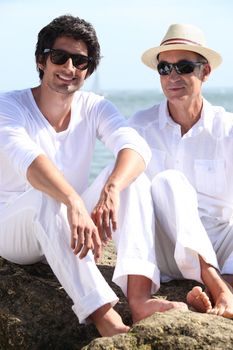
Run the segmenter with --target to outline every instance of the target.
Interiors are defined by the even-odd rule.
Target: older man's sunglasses
[[[173,69],[175,70],[177,74],[181,75],[184,74],[188,74],[193,72],[195,68],[204,64],[208,62],[195,62],[186,60],[182,60],[175,63],[171,63],[164,61],[160,61],[157,66],[158,73],[163,76],[166,75],[170,75]]]
[[[72,62],[73,66],[80,70],[84,70],[88,68],[93,60],[93,58],[80,54],[72,54],[60,49],[44,49],[44,54],[50,54],[50,58],[52,63],[58,65],[62,65],[66,63],[68,59],[72,58]]]

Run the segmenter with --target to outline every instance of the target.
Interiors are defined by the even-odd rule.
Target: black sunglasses
[[[159,62],[157,66],[158,73],[161,75],[167,75],[171,74],[173,68],[174,70],[175,68],[176,73],[181,75],[182,74],[188,74],[193,72],[195,68],[202,65],[208,63],[206,62],[195,62],[186,60],[182,60],[175,63],[171,63],[164,61]]]
[[[88,68],[90,64],[93,60],[93,58],[80,54],[72,54],[67,52],[60,49],[44,49],[43,53],[45,54],[49,53],[50,54],[50,58],[52,63],[58,65],[62,65],[66,63],[68,59],[72,58],[72,62],[73,66],[80,70],[84,70]]]

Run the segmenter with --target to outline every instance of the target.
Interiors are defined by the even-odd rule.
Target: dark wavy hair
[[[65,37],[70,37],[76,40],[82,40],[86,44],[88,52],[88,56],[93,58],[87,72],[87,76],[91,75],[97,67],[100,61],[100,47],[97,36],[95,30],[91,24],[83,19],[69,15],[64,15],[56,18],[46,26],[42,28],[38,35],[38,40],[36,46],[35,54],[36,62],[44,64],[48,56],[44,54],[44,49],[48,48],[52,48],[57,38],[67,36]],[[42,80],[44,72],[38,66],[39,76]]]

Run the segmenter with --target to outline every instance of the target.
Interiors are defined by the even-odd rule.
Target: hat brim
[[[157,57],[161,52],[164,52],[174,50],[183,50],[195,52],[201,55],[206,58],[209,63],[211,67],[211,69],[215,69],[216,68],[221,64],[222,60],[222,58],[220,54],[213,50],[205,47],[195,45],[179,44],[172,44],[170,45],[162,45],[158,47],[151,48],[144,52],[141,58],[143,63],[149,67],[155,70],[157,70],[157,66],[158,62]]]

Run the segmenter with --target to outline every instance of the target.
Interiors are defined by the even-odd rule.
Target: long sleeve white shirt
[[[199,211],[202,217],[227,221],[233,218],[233,114],[225,111],[222,107],[213,106],[204,99],[202,112],[200,120],[182,137],[180,125],[174,122],[169,115],[167,107],[167,100],[146,110],[140,111],[131,118],[130,123],[145,139],[151,148],[152,154],[152,158],[148,166],[146,171],[151,180],[160,172],[167,169],[175,169],[182,172],[197,191],[198,197]]]
[[[149,147],[133,128],[129,128],[125,119],[110,102],[95,94],[86,92],[75,92],[71,110],[71,119],[68,127],[65,131],[57,133],[41,113],[33,97],[31,89],[16,91],[0,94],[0,206],[12,200],[30,187],[26,177],[27,169],[35,158],[41,154],[47,155],[50,159],[60,170],[66,179],[75,189],[78,193],[82,193],[87,187],[90,168],[96,137],[100,140],[116,155],[122,148],[130,148],[138,152],[143,158],[146,164],[150,161],[151,153]]]

